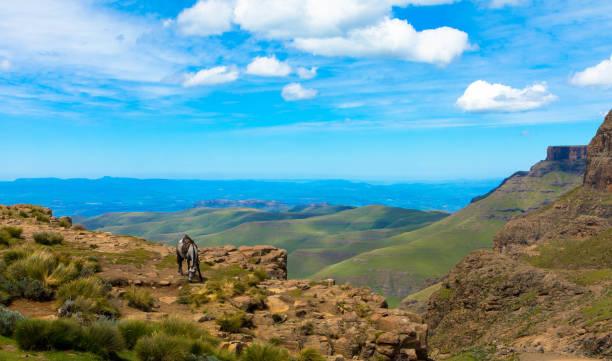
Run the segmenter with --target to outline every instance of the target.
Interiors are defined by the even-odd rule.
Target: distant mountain
[[[229,245],[250,245],[267,244],[286,249],[289,253],[289,276],[293,278],[310,276],[322,268],[364,252],[388,245],[384,240],[395,235],[429,225],[448,216],[446,212],[434,211],[422,211],[376,205],[357,208],[344,206],[312,205],[289,210],[285,212],[267,212],[253,209],[231,208],[222,209],[206,208],[196,208],[178,212],[163,213],[143,212],[111,213],[87,219],[81,222],[89,229],[112,232],[116,234],[140,236],[155,241],[172,244],[185,233],[189,234],[202,246]]]
[[[90,217],[111,212],[143,211],[166,212],[181,211],[192,207],[194,203],[205,201],[204,206],[223,207],[222,203],[206,204],[210,200],[260,200],[276,202],[292,207],[307,204],[324,203],[357,207],[374,204],[414,209],[456,211],[465,206],[474,197],[494,187],[498,180],[471,181],[459,181],[440,183],[415,183],[386,185],[334,180],[274,181],[240,180],[180,180],[119,178],[105,177],[98,179],[63,179],[51,178],[19,179],[7,182],[0,182],[0,204],[42,204],[53,209],[58,216],[81,216]],[[253,204],[236,205],[241,207],[260,208]],[[275,207],[261,209],[278,211]],[[233,206],[227,202],[224,206]]]
[[[329,266],[312,276],[316,278],[332,277],[342,281],[349,281],[354,284],[367,285],[387,296],[392,303],[398,302],[401,298],[426,287],[448,272],[453,266],[472,250],[492,247],[493,237],[512,216],[545,206],[581,184],[586,164],[584,156],[576,158],[567,153],[567,158],[556,158],[539,162],[528,172],[518,172],[502,182],[500,186],[463,209],[440,221],[426,227],[396,235],[381,242],[389,246],[362,253],[344,261]],[[562,153],[552,151],[556,155]]]
[[[219,199],[215,199],[213,200],[206,200],[194,202],[191,207],[198,208],[249,208],[270,211],[278,211],[290,209],[292,207],[287,204],[276,201],[268,201],[255,199],[241,200]]]

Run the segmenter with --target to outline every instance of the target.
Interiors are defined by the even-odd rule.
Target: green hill
[[[486,196],[463,209],[440,221],[426,227],[396,235],[382,241],[389,246],[362,253],[344,261],[329,266],[316,273],[312,278],[325,278],[332,277],[340,281],[346,281],[356,284],[369,286],[387,296],[392,304],[397,304],[402,298],[423,288],[430,280],[444,275],[458,262],[474,249],[491,248],[493,237],[512,216],[551,203],[565,193],[581,184],[585,165],[584,160],[578,162],[552,161],[544,161],[537,164],[528,172],[519,172],[504,181],[502,185]]]
[[[309,277],[322,268],[349,258],[360,253],[389,245],[386,240],[396,235],[429,225],[448,216],[447,213],[436,211],[421,211],[385,206],[374,205],[357,208],[340,206],[322,206],[291,209],[287,212],[267,212],[258,210],[233,208],[225,209],[199,208],[169,213],[111,213],[88,219],[83,222],[88,228],[120,234],[132,235],[170,244],[174,242],[184,233],[188,233],[202,246],[209,246],[233,244],[237,246],[246,245],[268,244],[287,249],[289,253],[289,276],[296,278]]]

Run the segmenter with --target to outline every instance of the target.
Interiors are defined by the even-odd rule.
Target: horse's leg
[[[178,269],[178,273],[182,276],[184,275],[182,269],[183,258],[180,255],[177,250],[177,259]]]
[[[200,265],[198,260],[197,267],[198,273],[200,281],[201,282],[203,282],[203,278],[201,274]]]

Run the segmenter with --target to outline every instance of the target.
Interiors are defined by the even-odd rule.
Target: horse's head
[[[197,271],[196,267],[193,264],[188,270],[188,280],[191,282],[193,278]]]

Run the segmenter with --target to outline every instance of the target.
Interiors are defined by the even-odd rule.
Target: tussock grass
[[[268,344],[264,345],[258,344],[251,344],[244,352],[241,359],[243,361],[289,361],[289,355],[286,349],[280,348],[280,347]]]
[[[155,300],[148,290],[144,289],[140,289],[132,285],[126,292],[123,297],[128,301],[128,306],[147,312],[151,311],[155,304]]]
[[[74,280],[63,285],[57,290],[57,301],[60,306],[65,305],[67,301],[71,301],[73,310],[82,313],[86,316],[100,315],[109,318],[115,318],[119,316],[119,310],[107,297],[108,288],[102,281],[94,277],[87,277]]]
[[[38,233],[34,233],[33,237],[35,242],[39,244],[46,245],[51,245],[60,244],[63,242],[64,238],[61,234],[57,233],[49,232],[36,232]]]

